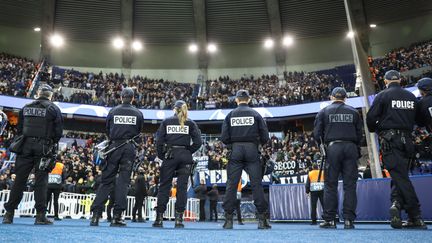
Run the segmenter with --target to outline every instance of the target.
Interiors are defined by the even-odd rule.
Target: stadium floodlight
[[[285,47],[291,46],[294,42],[294,38],[290,36],[285,36],[282,41],[283,46],[287,46]]]
[[[136,40],[132,42],[132,49],[136,51],[141,51],[143,48],[143,46],[141,42],[137,40]]]
[[[375,24],[370,24],[371,29],[372,28],[376,28],[378,26]]]
[[[213,43],[209,43],[207,47],[208,52],[211,53],[215,53],[217,50],[217,46]]]
[[[41,28],[39,27],[35,27],[34,30],[36,32],[40,32],[41,30]]]
[[[118,37],[114,39],[112,43],[115,48],[118,49],[122,49],[124,46],[124,42],[122,38]]]
[[[264,42],[264,46],[266,49],[270,49],[273,48],[274,44],[274,41],[271,39],[266,39]]]
[[[56,47],[60,47],[64,45],[64,38],[61,36],[57,34],[53,34],[50,38],[50,42],[52,46],[58,48]]]
[[[355,33],[352,31],[350,31],[347,33],[347,37],[351,39],[354,37]]]
[[[198,51],[198,47],[197,44],[193,43],[191,44],[190,44],[188,48],[189,52],[194,53],[196,53]]]

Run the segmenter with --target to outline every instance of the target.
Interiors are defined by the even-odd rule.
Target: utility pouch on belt
[[[17,154],[21,154],[22,153],[22,149],[24,141],[24,136],[22,135],[18,136],[16,136],[11,144],[9,148],[10,151]]]
[[[391,141],[393,137],[395,134],[391,131],[383,131],[385,132],[381,132],[379,135],[380,144],[382,152],[387,152],[391,151]]]

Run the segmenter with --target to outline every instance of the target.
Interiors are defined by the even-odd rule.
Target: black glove
[[[358,158],[361,158],[362,157],[361,148],[360,146],[357,146],[358,156]]]

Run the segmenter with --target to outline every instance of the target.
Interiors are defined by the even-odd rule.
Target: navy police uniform
[[[177,116],[172,116],[165,119],[161,124],[157,132],[156,144],[158,157],[163,160],[160,170],[160,174],[159,191],[157,195],[157,218],[153,227],[162,227],[162,216],[166,209],[166,206],[169,200],[169,194],[171,189],[173,177],[177,174],[177,193],[175,206],[176,216],[176,228],[182,222],[177,222],[177,217],[181,217],[186,207],[187,199],[187,186],[193,163],[192,154],[196,152],[202,145],[201,133],[199,128],[193,120],[187,119],[182,127]],[[181,108],[186,102],[179,100],[175,104],[175,108]]]
[[[322,141],[327,147],[327,162],[325,168],[324,207],[323,219],[328,223],[330,227],[335,227],[334,222],[338,208],[338,200],[337,195],[339,174],[342,174],[344,191],[343,210],[343,214],[346,224],[346,228],[353,228],[352,222],[356,217],[356,209],[357,203],[356,190],[356,186],[358,175],[358,170],[357,161],[359,157],[360,143],[362,136],[362,122],[359,114],[357,110],[341,101],[346,97],[346,90],[337,86],[332,92],[332,96],[336,98],[337,100],[319,112],[316,117],[314,127],[314,137],[316,141]]]
[[[15,165],[16,180],[11,190],[9,200],[4,206],[8,213],[13,215],[14,210],[16,209],[22,198],[28,177],[33,168],[35,168],[35,184],[34,188],[35,208],[41,220],[36,219],[36,224],[50,224],[51,222],[45,220],[48,174],[52,168],[40,168],[41,158],[43,157],[52,158],[57,151],[55,151],[55,146],[61,138],[63,131],[63,119],[59,108],[44,96],[41,96],[33,102],[24,106],[22,110],[20,110],[17,130],[17,135],[23,135],[24,139],[22,147],[22,152],[18,153]],[[42,85],[38,92],[50,93],[53,92],[51,87],[47,85]],[[4,220],[4,223],[13,223],[10,221]]]
[[[375,132],[379,135],[380,151],[382,155],[382,160],[385,167],[390,173],[392,180],[392,190],[391,199],[393,204],[390,210],[391,218],[391,226],[394,228],[402,228],[402,223],[400,217],[400,210],[405,208],[410,219],[419,219],[421,214],[419,201],[413,186],[408,175],[409,162],[414,153],[414,146],[411,137],[416,118],[416,112],[418,105],[416,97],[410,92],[402,88],[399,83],[400,75],[397,71],[392,70],[385,73],[385,79],[390,82],[385,90],[381,91],[376,97],[367,114],[367,124],[370,131]]]
[[[420,80],[419,81],[417,85],[418,89],[424,92],[424,94],[420,101],[418,103],[417,124],[422,127],[426,127],[426,128],[430,134],[432,131],[432,79],[430,78],[424,78]]]
[[[230,112],[226,117],[223,123],[222,128],[221,141],[230,148],[231,152],[229,158],[229,162],[227,166],[227,174],[228,178],[226,191],[223,204],[226,217],[230,222],[225,222],[224,228],[232,228],[232,215],[236,207],[236,200],[237,188],[243,169],[249,174],[252,190],[254,203],[258,212],[258,216],[265,225],[259,225],[259,228],[270,228],[268,221],[268,204],[265,198],[262,183],[262,170],[259,151],[259,145],[265,145],[269,140],[269,135],[267,126],[264,120],[258,112],[251,108],[245,103],[240,103],[238,107]],[[245,90],[239,90],[237,93],[237,98],[248,99],[250,94]]]
[[[115,185],[114,220],[111,226],[124,226],[125,224],[121,220],[121,214],[127,207],[127,193],[134,160],[136,155],[135,146],[132,142],[127,144],[110,153],[107,158],[103,166],[102,171],[101,185],[99,187],[94,201],[91,208],[93,215],[91,226],[97,226],[98,222],[94,221],[102,212],[107,198]],[[115,147],[132,138],[140,134],[144,121],[143,114],[135,107],[129,103],[124,103],[111,109],[106,119],[106,129],[108,137],[110,141],[110,145],[108,149]],[[123,99],[132,99],[134,91],[130,88],[124,88],[121,95]]]

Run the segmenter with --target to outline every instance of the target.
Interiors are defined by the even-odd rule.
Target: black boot
[[[417,218],[408,219],[407,222],[402,225],[403,228],[410,229],[422,229],[426,230],[427,229],[427,225],[424,222],[420,217],[415,217]]]
[[[389,210],[391,223],[391,227],[395,229],[401,229],[402,227],[400,204],[396,201],[395,200]]]
[[[244,225],[243,221],[242,220],[238,220],[238,225]]]
[[[338,228],[336,226],[336,221],[334,220],[326,220],[322,223],[321,223],[319,227],[321,228],[328,229],[334,229]]]
[[[175,228],[184,228],[183,219],[183,212],[176,212],[175,215]]]
[[[146,220],[142,217],[138,217],[137,222],[142,223],[146,223]]]
[[[317,225],[317,220],[312,220],[310,224],[311,225]]]
[[[100,214],[96,212],[93,212],[92,218],[91,219],[90,226],[99,226],[99,224]]]
[[[223,226],[224,229],[233,229],[233,214],[225,213],[225,222]]]
[[[123,219],[122,220],[122,216],[121,213],[116,213],[115,215],[114,213],[113,219],[110,225],[112,227],[125,227],[127,225]]]
[[[156,227],[161,228],[163,227],[163,213],[157,213],[156,218],[156,219],[152,225],[152,227]]]
[[[136,218],[134,216],[131,221],[132,222],[137,222]]]
[[[57,221],[61,221],[63,219],[59,218],[58,214],[57,216],[54,217],[54,220]]]
[[[344,229],[352,229],[356,228],[354,226],[353,220],[345,220],[344,223]]]
[[[265,226],[267,229],[271,229],[272,228],[270,224],[270,217],[269,213],[266,213],[264,214],[265,218],[264,220]]]
[[[259,213],[257,217],[258,217],[258,229],[271,229],[271,227],[267,218],[267,214],[265,213]]]
[[[52,225],[53,223],[52,221],[48,220],[44,212],[40,212],[42,213],[38,213],[36,214],[35,223],[33,224],[38,225]]]
[[[11,224],[13,223],[14,213],[15,212],[10,212],[8,211],[4,214],[2,223],[5,224]]]

